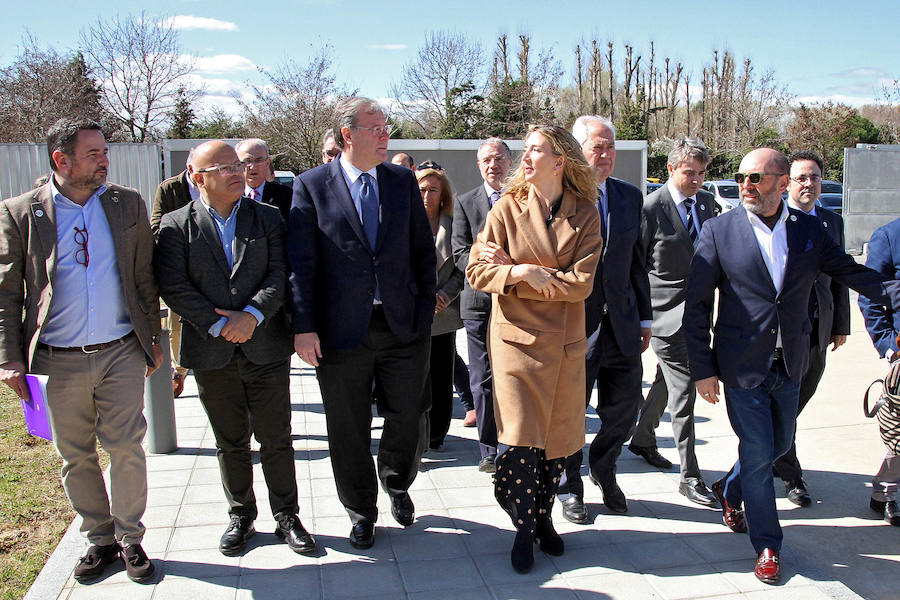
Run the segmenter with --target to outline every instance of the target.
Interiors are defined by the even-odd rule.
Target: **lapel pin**
[[[790,218],[791,221],[797,221],[797,219],[796,215],[791,215]]]
[[[706,210],[706,206],[703,204],[701,204],[700,207],[701,210]]]
[[[827,228],[828,228],[829,224],[827,222],[823,222],[824,227]]]
[[[44,216],[44,211],[40,209],[37,209],[35,212],[35,216],[40,218]]]

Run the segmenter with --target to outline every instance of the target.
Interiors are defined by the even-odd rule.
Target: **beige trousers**
[[[175,372],[182,376],[187,375],[188,369],[180,366],[179,361],[180,344],[182,327],[181,318],[169,308],[167,317],[165,319],[164,326],[170,331],[170,347],[172,364]],[[161,301],[162,306],[166,305]]]
[[[131,336],[122,343],[92,354],[38,349],[33,362],[33,372],[50,376],[47,388],[50,423],[56,448],[63,461],[61,472],[62,483],[73,508],[82,518],[81,530],[91,544],[106,545],[119,541],[127,545],[140,543],[146,530],[141,520],[146,507],[147,487],[145,454],[141,445],[147,427],[143,414],[143,394],[146,357],[135,336]],[[97,440],[110,455],[110,502],[98,460]]]

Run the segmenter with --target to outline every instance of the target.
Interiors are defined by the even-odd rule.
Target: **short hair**
[[[695,137],[682,136],[675,140],[673,146],[668,155],[666,163],[674,168],[676,168],[687,159],[694,159],[706,166],[710,161],[710,153],[708,148],[699,138]]]
[[[815,162],[819,168],[820,174],[824,174],[824,163],[821,157],[815,152],[807,150],[793,152],[788,158],[789,162],[791,166],[795,161],[803,160],[807,160]]]
[[[584,143],[588,136],[587,129],[589,124],[594,123],[599,124],[607,128],[612,134],[614,141],[616,138],[616,130],[614,125],[611,120],[605,117],[594,115],[582,115],[577,118],[572,128],[572,134],[580,146]]]
[[[485,146],[490,145],[494,145],[501,146],[505,151],[507,155],[511,160],[512,156],[512,153],[508,145],[505,141],[498,137],[489,137],[482,142],[479,147],[476,154],[480,153],[481,149]]]
[[[358,122],[358,116],[361,111],[367,114],[384,113],[384,111],[381,107],[375,100],[364,97],[351,97],[338,103],[335,110],[337,116],[334,128],[334,138],[337,145],[343,149],[345,141],[340,130],[344,127],[352,128],[357,126]]]
[[[442,169],[426,168],[415,171],[416,182],[420,182],[425,178],[431,176],[436,177],[441,181],[442,187],[441,194],[440,213],[453,215],[453,201],[454,195],[452,185],[449,178]]]
[[[53,158],[53,153],[58,150],[67,155],[71,155],[74,151],[75,143],[77,139],[79,132],[83,130],[94,130],[102,132],[101,126],[96,122],[92,120],[84,118],[63,117],[55,122],[48,131],[46,141],[50,165],[52,170],[56,171],[57,167]]]
[[[333,128],[329,128],[324,134],[322,138],[322,143],[321,141],[323,148],[328,139],[330,138],[334,139],[335,137],[334,129]]]
[[[406,167],[410,168],[411,170],[415,170],[416,164],[413,158],[410,153],[404,152],[397,152],[392,158],[392,160],[399,155],[403,155],[406,156],[406,160],[404,162]]]
[[[236,146],[234,150],[239,151],[241,147],[250,146],[258,146],[263,148],[267,158],[269,155],[269,149],[267,143],[263,140],[259,138],[249,138],[241,140]]]
[[[782,152],[775,150],[775,154],[771,157],[770,163],[777,171],[779,175],[789,175],[790,171],[790,163],[787,157]]]

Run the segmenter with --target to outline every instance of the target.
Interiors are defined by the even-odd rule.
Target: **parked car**
[[[293,181],[296,175],[291,171],[280,170],[276,170],[274,173],[276,182],[285,185],[289,187],[293,187]]]
[[[829,180],[822,180],[822,190],[817,202],[818,205],[833,211],[840,215],[842,211],[843,194],[842,183]]]
[[[646,185],[646,196],[663,186],[664,184],[657,182],[652,182],[648,180],[645,185]]]
[[[715,197],[716,203],[714,210],[715,214],[720,214],[740,205],[739,186],[734,180],[716,180],[704,182],[703,188],[709,192]]]

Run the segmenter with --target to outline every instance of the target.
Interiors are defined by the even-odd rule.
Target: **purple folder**
[[[52,434],[49,422],[49,416],[47,408],[47,396],[46,387],[49,376],[43,375],[29,375],[25,376],[30,395],[30,400],[21,399],[26,426],[28,433],[52,441]]]

